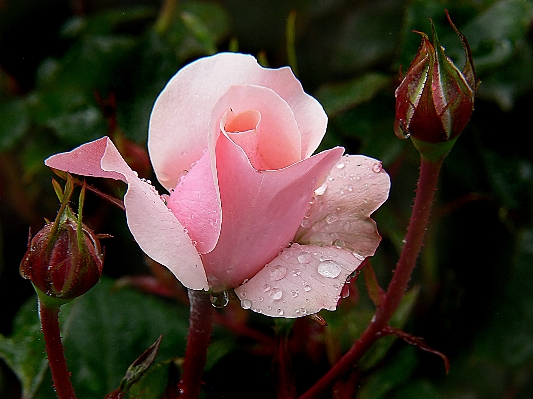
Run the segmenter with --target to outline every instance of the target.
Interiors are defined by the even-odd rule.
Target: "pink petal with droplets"
[[[332,170],[322,186],[315,191],[315,198],[295,237],[295,241],[301,244],[309,244],[326,246],[333,245],[344,248],[361,256],[365,257],[373,255],[381,239],[374,221],[369,217],[388,197],[390,186],[390,179],[388,175],[383,169],[380,161],[365,156],[355,155],[343,156]]]
[[[124,200],[128,225],[135,239],[143,251],[154,260],[169,268],[182,284],[191,289],[208,289],[207,281],[200,257],[183,227],[172,213],[165,205],[152,185],[138,178],[136,174],[126,163],[110,139],[104,138],[85,144],[69,152],[57,154],[44,161],[47,166],[79,175],[110,178],[128,183],[128,189],[125,195]]]
[[[202,157],[203,151],[207,148],[208,132],[212,109],[223,94],[233,85],[255,85],[272,89],[287,103],[292,110],[301,135],[301,159],[309,157],[317,148],[325,133],[327,122],[327,117],[321,105],[313,98],[304,92],[300,83],[289,68],[271,69],[261,67],[253,56],[233,53],[220,53],[213,56],[196,60],[180,70],[169,82],[156,101],[150,118],[148,147],[153,166],[159,181],[168,190],[175,187],[179,179],[192,164]]]
[[[220,220],[221,216],[220,203],[217,190],[213,180],[213,175],[209,153],[205,152],[201,159],[195,164],[187,175],[183,177],[168,198],[167,205],[181,223],[187,229],[188,234],[196,245],[197,250],[201,253],[209,252],[216,246],[220,231]]]
[[[360,266],[362,260],[355,257],[348,251],[333,247],[324,247],[296,244],[282,252],[252,278],[235,290],[243,308],[274,317],[296,318],[316,313],[323,309],[335,310],[347,278]]]
[[[315,187],[318,181],[323,180],[342,155],[343,148],[334,148],[280,170],[270,171],[258,171],[253,168],[244,151],[225,135],[220,134],[216,143],[216,164],[222,209],[222,222],[220,235],[217,245],[212,252],[202,255],[204,265],[210,286],[215,292],[237,286],[253,276],[281,251],[292,239],[307,209]]]

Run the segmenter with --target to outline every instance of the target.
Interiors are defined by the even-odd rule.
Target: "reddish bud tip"
[[[422,142],[429,143],[440,143],[449,141],[457,137],[465,127],[473,111],[475,93],[477,84],[473,62],[467,40],[456,28],[447,14],[449,22],[461,39],[466,55],[466,63],[464,68],[461,72],[446,55],[438,39],[432,22],[433,38],[431,42],[426,34],[418,32],[422,37],[422,43],[403,80],[395,92],[396,100],[396,118],[394,128],[396,135],[401,138],[406,138],[410,136]]]

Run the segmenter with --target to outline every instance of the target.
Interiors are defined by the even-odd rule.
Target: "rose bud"
[[[20,274],[31,281],[41,298],[40,292],[44,293],[49,297],[69,301],[85,293],[98,282],[102,272],[103,264],[103,256],[97,235],[85,225],[77,221],[71,210],[67,206],[56,220],[47,224],[32,238],[27,251],[20,265]]]
[[[441,143],[450,141],[457,137],[465,127],[473,111],[475,93],[477,85],[471,52],[466,38],[456,28],[447,13],[449,23],[461,39],[466,55],[465,67],[462,72],[456,67],[450,58],[445,55],[444,49],[440,44],[433,23],[432,28],[433,41],[431,42],[426,34],[417,31],[423,38],[417,54],[411,64],[404,79],[396,90],[396,115],[394,130],[397,136],[401,138],[410,137],[423,143]]]

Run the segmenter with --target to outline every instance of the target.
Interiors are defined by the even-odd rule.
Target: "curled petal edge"
[[[128,226],[139,246],[149,257],[167,267],[183,285],[190,289],[201,290],[208,290],[208,284],[200,257],[191,240],[180,223],[166,206],[153,186],[148,182],[138,178],[137,174],[126,163],[112,142],[107,136],[85,144],[71,151],[54,155],[45,160],[45,164],[49,167],[80,175],[107,178],[124,181],[129,185],[124,198]]]

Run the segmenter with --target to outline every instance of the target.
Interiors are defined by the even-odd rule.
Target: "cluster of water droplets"
[[[355,212],[366,218],[371,211],[366,197],[369,185],[367,177],[382,171],[382,163],[376,160],[372,165],[357,163],[356,167],[361,167],[361,173],[354,173],[352,168],[347,166],[356,161],[345,155],[334,168],[324,183],[315,190],[307,212],[300,225],[301,229],[306,229],[305,235],[308,242],[313,245],[324,246],[334,246],[349,249],[349,242],[351,237],[359,231],[359,221],[353,218]],[[359,209],[353,209],[354,201],[362,203]]]
[[[332,287],[336,293],[342,289],[345,281],[338,281],[338,277],[343,273],[344,266],[334,256],[328,257],[318,252],[310,251],[296,243],[289,249],[282,252],[277,260],[268,265],[264,271],[266,277],[263,281],[263,285],[259,288],[260,294],[254,293],[253,298],[249,298],[245,289],[239,290],[239,296],[241,300],[241,306],[246,309],[251,309],[257,312],[277,316],[282,316],[286,314],[287,304],[293,302],[297,305],[293,310],[293,315],[305,315],[310,314],[307,307],[314,295],[325,295],[323,289],[313,295],[314,287]]]

